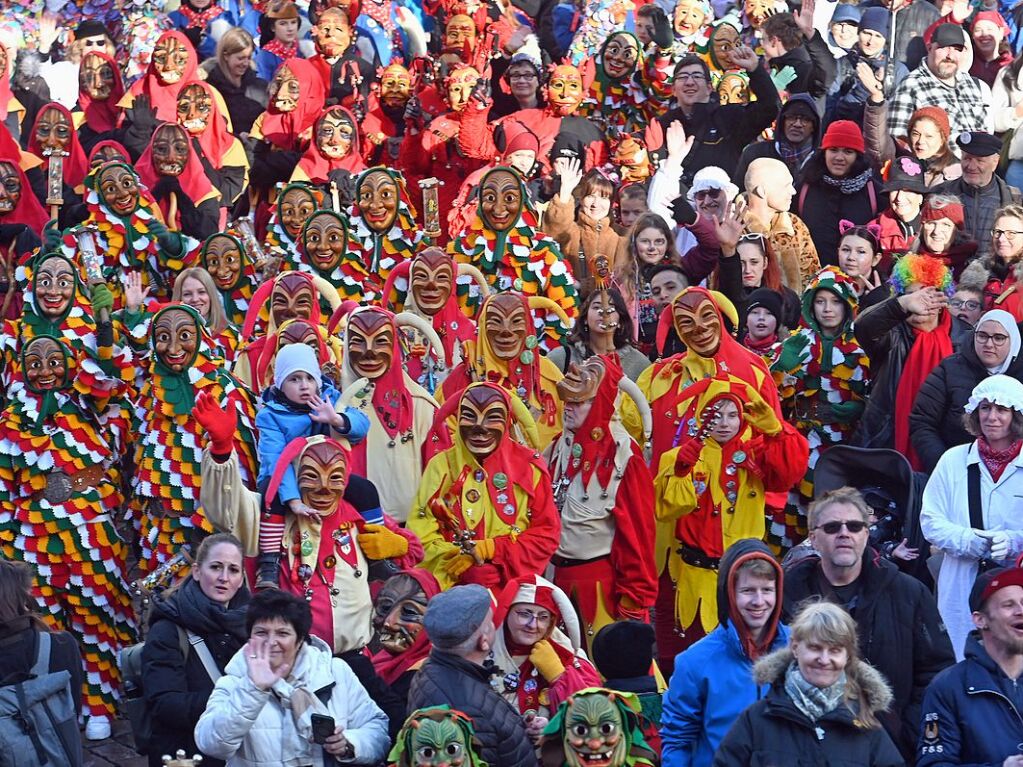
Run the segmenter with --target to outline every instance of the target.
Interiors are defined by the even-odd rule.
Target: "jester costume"
[[[657,739],[656,730],[648,735],[644,731],[641,704],[635,694],[598,688],[588,688],[577,692],[561,704],[544,729],[540,760],[542,767],[580,767],[597,762],[603,763],[610,767],[655,767],[661,763],[658,754],[646,737]]]
[[[198,393],[207,392],[220,403],[230,403],[237,418],[234,447],[239,456],[242,481],[252,485],[256,479],[255,410],[248,390],[226,370],[212,348],[213,342],[199,313],[185,304],[170,304],[159,310],[148,322],[151,354],[147,375],[136,405],[138,436],[135,446],[132,508],[139,523],[142,542],[141,568],[150,570],[172,558],[184,544],[195,544],[192,535],[213,532],[199,504],[203,430],[192,415]]]
[[[783,518],[772,518],[768,541],[782,552],[801,542],[807,536],[807,509],[813,498],[813,473],[818,457],[830,446],[845,442],[851,435],[864,409],[869,379],[869,362],[853,331],[853,321],[859,304],[854,281],[836,267],[827,267],[813,276],[802,296],[801,320],[798,328],[782,344],[779,357],[772,367],[786,418],[807,438],[810,450],[807,470],[797,488],[791,489]],[[843,304],[844,316],[840,329],[828,333],[823,332],[814,313],[814,301],[819,291],[829,291]]]
[[[119,681],[117,653],[135,639],[134,610],[124,575],[128,547],[115,530],[114,517],[124,500],[113,466],[123,455],[131,435],[131,413],[125,402],[126,384],[106,376],[90,350],[72,347],[57,335],[38,334],[22,348],[16,374],[18,382],[0,419],[0,549],[5,558],[29,562],[35,574],[34,591],[45,621],[56,629],[70,631],[80,642],[86,673],[82,691],[83,711],[87,716],[114,716]]]
[[[242,326],[256,288],[257,278],[255,264],[240,238],[229,231],[213,234],[205,240],[199,255],[200,265],[210,273],[217,287],[229,323],[238,327]]]
[[[323,195],[321,191],[305,183],[294,182],[284,185],[277,194],[275,205],[271,209],[263,248],[269,256],[274,256],[282,259],[281,269],[299,269],[303,263],[298,250],[298,241],[304,224],[312,214],[323,206]]]
[[[528,296],[544,295],[562,308],[569,320],[574,321],[578,314],[577,297],[574,278],[568,262],[563,256],[557,243],[538,229],[538,217],[521,176],[510,168],[498,167],[486,173],[481,181],[476,216],[472,224],[448,244],[448,249],[458,263],[468,263],[478,268],[492,287],[501,292],[513,290]],[[484,209],[486,196],[490,193],[488,179],[498,183],[498,173],[503,181],[510,174],[517,180],[519,191],[519,209],[510,213],[515,218],[498,229]],[[555,349],[569,329],[567,325],[560,326],[555,318],[549,315],[546,322],[537,328],[546,327],[541,346],[547,351]],[[463,294],[460,285],[460,297],[468,315],[470,306],[482,300],[469,285]]]

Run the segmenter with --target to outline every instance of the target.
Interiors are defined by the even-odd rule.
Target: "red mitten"
[[[210,449],[213,453],[219,455],[230,454],[233,450],[234,437],[236,430],[236,415],[220,407],[212,395],[208,392],[200,392],[196,400],[193,412],[196,421],[208,433]]]
[[[703,445],[701,441],[695,438],[687,438],[679,445],[675,463],[675,470],[676,476],[685,476],[691,471],[699,458]]]

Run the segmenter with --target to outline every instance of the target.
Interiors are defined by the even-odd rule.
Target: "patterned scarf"
[[[786,671],[784,689],[796,707],[813,722],[817,722],[821,717],[837,708],[844,697],[847,681],[844,671],[835,683],[825,688],[817,687],[806,680],[793,660]]]
[[[266,51],[276,56],[281,59],[287,59],[298,55],[298,47],[297,43],[289,45],[284,43],[278,39],[274,38],[266,44],[262,46],[262,50]]]
[[[821,178],[826,185],[838,188],[842,194],[851,194],[861,191],[872,178],[873,171],[868,168],[858,175],[854,177],[844,178],[836,178],[826,173]]]
[[[1014,441],[1009,447],[1002,450],[995,450],[988,444],[985,438],[981,437],[978,440],[979,455],[991,475],[993,480],[997,482],[1007,466],[1018,456],[1023,445],[1023,441],[1019,440]]]
[[[775,142],[775,146],[781,160],[792,170],[797,170],[804,164],[814,149],[814,142],[811,140],[797,146],[782,138]]]
[[[187,28],[191,29],[193,28],[204,29],[215,19],[225,12],[216,2],[207,8],[200,11],[193,9],[187,2],[183,2],[179,8],[179,12],[187,19]]]

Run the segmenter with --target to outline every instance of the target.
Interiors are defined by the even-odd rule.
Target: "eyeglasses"
[[[696,192],[694,196],[696,200],[702,200],[709,196],[716,197],[721,194],[723,190],[719,189],[706,189]]]
[[[536,74],[531,72],[524,72],[520,73],[512,73],[508,75],[508,80],[532,80],[537,78]]]
[[[990,341],[996,346],[1000,346],[1008,342],[1009,336],[1005,334],[991,334],[981,331],[975,331],[975,339],[983,345]]]
[[[684,83],[689,82],[697,83],[705,81],[706,77],[701,73],[680,73],[675,76],[675,81]]]
[[[538,624],[551,622],[551,613],[544,611],[535,613],[529,610],[523,609],[518,609],[514,611],[515,617],[522,623],[527,625],[534,622]]]
[[[1023,231],[996,229],[992,229],[991,232],[992,239],[997,239],[1004,236],[1009,242],[1014,242],[1018,236],[1023,236]]]
[[[955,309],[964,308],[971,311],[975,311],[981,309],[981,302],[970,300],[950,299],[949,304],[950,308]]]
[[[866,522],[859,520],[850,520],[846,521],[833,521],[818,525],[815,529],[821,530],[828,535],[835,535],[844,527],[851,533],[855,534],[863,531],[867,526]]]
[[[813,118],[807,115],[801,114],[795,114],[791,115],[786,115],[785,120],[786,123],[796,123],[813,124]]]

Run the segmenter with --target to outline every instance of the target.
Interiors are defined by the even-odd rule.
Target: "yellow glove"
[[[753,426],[764,434],[770,436],[776,435],[782,431],[782,425],[774,410],[761,396],[757,390],[747,385],[747,392],[749,399],[744,406],[746,420]]]
[[[565,668],[559,656],[549,640],[542,640],[533,645],[529,657],[530,661],[549,683],[553,683],[565,672]]]
[[[469,569],[475,564],[474,558],[457,550],[448,553],[444,558],[441,564],[441,569],[447,574],[450,579],[456,581]]]
[[[365,556],[372,560],[379,560],[395,558],[403,556],[407,553],[409,545],[407,539],[379,524],[366,524],[358,537],[358,542]]]
[[[475,543],[475,551],[478,557],[484,561],[489,561],[493,559],[495,553],[496,547],[494,539],[481,539]]]

